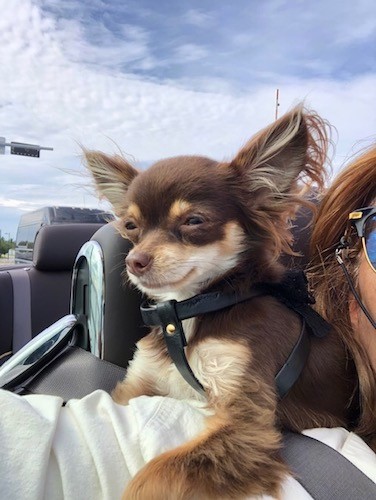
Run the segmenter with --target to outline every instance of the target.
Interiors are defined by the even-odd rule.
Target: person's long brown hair
[[[346,227],[349,213],[354,210],[374,204],[376,199],[376,144],[350,162],[344,170],[340,172],[322,199],[315,221],[311,242],[311,255],[310,278],[315,294],[317,310],[331,323],[343,340],[355,362],[358,371],[361,405],[361,415],[356,431],[364,437],[375,439],[376,425],[376,375],[372,368],[368,355],[352,329],[349,313],[349,302],[352,298],[351,292],[343,271],[337,262],[335,255],[335,250]],[[358,243],[348,253],[346,263],[349,272],[356,285],[357,279],[357,257],[361,247]]]

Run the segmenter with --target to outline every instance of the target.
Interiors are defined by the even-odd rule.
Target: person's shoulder
[[[376,455],[372,450],[358,435],[343,428],[318,428],[304,431],[303,434],[315,438],[339,452],[376,483]]]
[[[376,483],[376,455],[370,447],[357,435],[350,432],[343,446],[341,451],[343,455],[367,475],[371,479]]]

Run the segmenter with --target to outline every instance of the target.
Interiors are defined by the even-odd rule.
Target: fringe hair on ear
[[[305,205],[314,211],[316,206],[310,200],[314,194],[323,191],[328,174],[328,150],[331,143],[331,129],[329,123],[313,111],[308,110],[301,104],[252,137],[228,166],[234,168],[244,177],[243,194],[249,217],[256,224],[258,235],[268,242],[268,248],[272,249],[273,258],[278,259],[281,251],[292,255],[291,244],[291,235],[288,219],[293,218],[299,206]],[[311,196],[307,196],[308,191]]]
[[[109,156],[104,153],[99,151],[87,150],[83,148],[84,161],[87,167],[92,173],[99,195],[107,199],[112,205],[117,215],[121,216],[124,206],[124,197],[127,191],[129,185],[139,172],[120,155]]]

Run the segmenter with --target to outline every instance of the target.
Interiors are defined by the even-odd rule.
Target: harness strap
[[[322,338],[326,336],[331,329],[331,325],[318,313],[310,306],[316,302],[308,290],[307,279],[303,271],[291,270],[286,273],[282,282],[278,283],[260,283],[255,285],[257,289],[262,290],[264,294],[271,295],[301,316],[310,328],[313,335],[318,338]]]
[[[204,395],[205,391],[202,385],[194,374],[190,366],[186,357],[184,348],[186,347],[187,343],[182,324],[173,306],[172,301],[168,301],[157,304],[157,308],[161,326],[168,352],[172,360],[182,376],[193,388],[201,394]]]
[[[175,311],[173,312],[180,321],[186,319],[196,316],[220,310],[265,294],[265,290],[253,288],[247,293],[241,296],[236,293],[211,292],[197,295],[189,299],[179,302],[172,300],[154,304],[147,301],[142,302],[140,309],[143,321],[146,326],[157,326],[161,325],[160,311],[169,308],[170,312]]]
[[[282,400],[298,379],[307,361],[310,350],[310,339],[305,320],[303,317],[301,333],[293,349],[284,364],[275,377],[276,386],[279,398]]]
[[[202,385],[193,372],[186,357],[184,348],[186,347],[187,343],[182,324],[182,320],[203,314],[216,311],[236,304],[264,294],[261,290],[252,289],[249,293],[241,297],[234,293],[229,293],[213,292],[205,294],[201,294],[187,300],[179,302],[173,300],[152,304],[145,302],[140,307],[142,317],[145,325],[152,326],[161,326],[168,352],[172,360],[179,371],[188,384],[201,394],[204,395],[205,391]]]
[[[302,371],[308,358],[310,350],[310,333],[318,337],[324,337],[331,327],[307,304],[312,302],[307,290],[305,276],[300,272],[289,272],[282,284],[258,284],[247,293],[240,296],[235,293],[212,292],[198,295],[190,299],[179,302],[172,300],[153,304],[146,301],[141,306],[140,310],[145,325],[161,327],[168,352],[172,360],[182,376],[195,390],[204,395],[205,391],[202,385],[192,371],[185,354],[185,349],[187,342],[182,325],[182,320],[212,312],[214,312],[263,295],[271,295],[288,307],[300,315],[303,321],[299,338],[285,363],[275,377],[275,381],[279,398],[282,399],[296,382]]]

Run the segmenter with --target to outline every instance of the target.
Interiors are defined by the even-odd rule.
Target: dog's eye
[[[185,220],[184,225],[191,226],[202,224],[204,221],[204,219],[200,216],[190,216]]]
[[[136,224],[132,221],[127,221],[125,224],[125,229],[130,231],[136,229],[137,229],[137,228]]]

